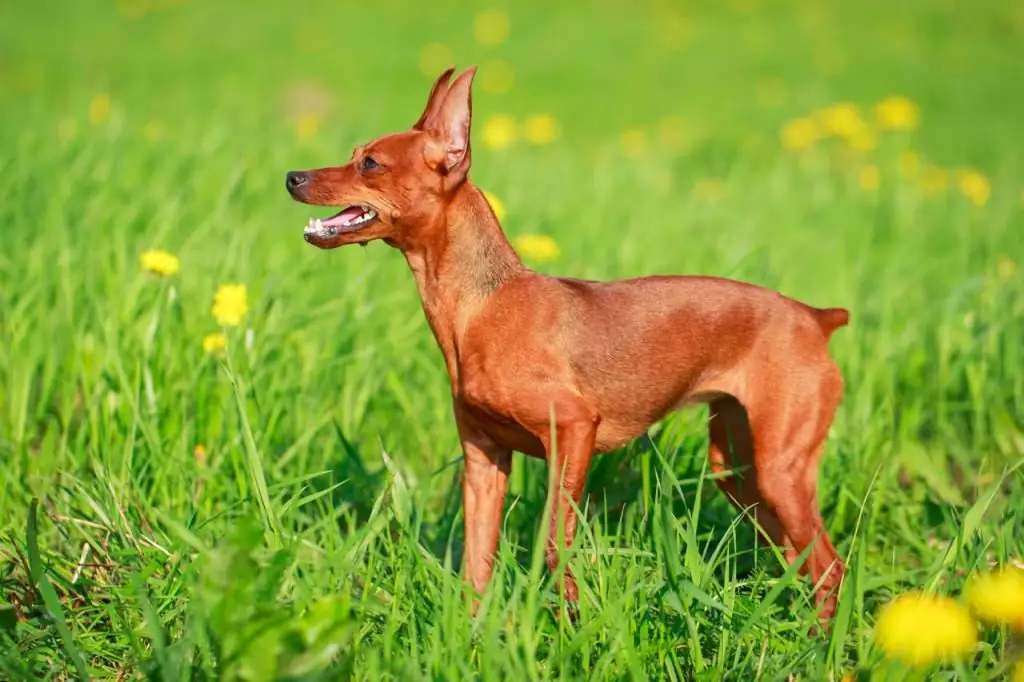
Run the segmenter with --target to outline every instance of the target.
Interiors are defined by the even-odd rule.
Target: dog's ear
[[[470,165],[470,133],[472,109],[471,96],[472,83],[476,70],[475,65],[465,70],[452,84],[436,116],[427,123],[426,131],[432,134],[441,147],[437,167],[445,177],[444,183],[445,189],[450,190],[459,185],[466,178]]]
[[[420,117],[413,126],[413,130],[425,130],[432,118],[436,116],[443,102],[448,91],[448,83],[451,76],[454,72],[454,67],[448,67],[437,79],[432,87],[424,110]]]

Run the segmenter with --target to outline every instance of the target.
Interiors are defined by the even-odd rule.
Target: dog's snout
[[[306,184],[308,178],[306,173],[302,171],[291,171],[286,174],[286,188],[290,191],[297,190]]]

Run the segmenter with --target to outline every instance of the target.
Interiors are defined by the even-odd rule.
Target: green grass
[[[534,0],[508,2],[511,37],[493,48],[473,40],[474,8],[453,2],[202,3],[151,0],[142,17],[123,17],[114,2],[5,2],[0,13],[0,433],[0,675],[13,679],[245,679],[786,679],[823,680],[880,663],[870,635],[878,607],[897,593],[930,586],[955,596],[974,569],[1024,558],[1024,414],[1024,93],[1016,86],[1024,53],[1024,13],[1015,2],[793,2],[593,3],[585,9]],[[381,244],[321,253],[300,239],[310,209],[290,201],[283,188],[284,171],[343,162],[355,143],[413,123],[431,82],[416,66],[422,46],[444,42],[459,65],[508,60],[516,80],[506,95],[477,90],[473,179],[505,203],[509,236],[541,232],[557,239],[563,257],[535,267],[556,274],[606,279],[652,273],[714,273],[766,285],[815,305],[849,307],[853,322],[831,342],[848,387],[824,457],[820,497],[829,531],[850,567],[832,634],[808,637],[815,615],[810,587],[754,538],[706,475],[706,411],[675,415],[636,445],[594,460],[580,540],[568,560],[582,580],[578,622],[563,620],[536,542],[547,480],[544,463],[516,457],[494,586],[475,620],[462,604],[460,460],[446,376],[402,257]],[[920,105],[923,123],[917,132],[879,134],[878,148],[858,157],[829,140],[800,155],[779,148],[784,122],[842,100],[871,108],[889,94],[904,94]],[[956,188],[927,199],[897,161],[909,149],[929,165],[976,168],[991,181],[991,199],[977,209]],[[551,146],[489,150],[480,142],[484,120],[497,113],[554,115],[563,133]],[[252,307],[242,329],[229,330],[229,364],[203,352],[214,290],[227,281],[247,284]],[[1015,645],[1005,632],[986,631],[974,657],[948,675],[990,680]],[[180,255],[181,273],[163,280],[140,270],[139,254],[150,247]],[[300,140],[292,116],[313,106],[320,120],[315,136]],[[623,153],[619,135],[642,130],[648,146],[638,159]],[[665,117],[681,118],[686,139],[675,145],[658,137]],[[881,169],[880,189],[863,191],[856,180],[865,163]],[[110,113],[90,123],[90,101],[109,95]],[[764,102],[765,78],[782,84],[780,101]]]

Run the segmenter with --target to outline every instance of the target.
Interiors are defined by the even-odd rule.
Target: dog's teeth
[[[322,221],[320,219],[316,219],[315,222],[315,228],[318,232],[319,231],[323,229]]]

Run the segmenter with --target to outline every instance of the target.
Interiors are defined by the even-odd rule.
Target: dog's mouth
[[[318,238],[323,239],[341,234],[359,231],[378,221],[378,212],[368,205],[351,205],[333,216],[324,220],[311,218],[304,231],[305,239]]]

